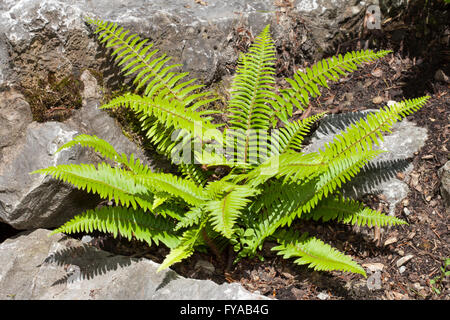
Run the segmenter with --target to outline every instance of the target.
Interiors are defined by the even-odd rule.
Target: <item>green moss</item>
[[[34,121],[42,122],[49,121],[63,121],[70,117],[72,110],[80,108],[82,105],[82,101],[81,90],[83,89],[83,85],[81,81],[73,75],[67,76],[57,81],[53,73],[48,73],[47,79],[39,79],[36,86],[29,88],[23,88],[23,93],[30,105]]]

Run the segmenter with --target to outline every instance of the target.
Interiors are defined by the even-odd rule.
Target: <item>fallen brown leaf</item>
[[[382,76],[383,75],[383,71],[379,68],[374,69],[371,73],[374,76],[378,78]]]

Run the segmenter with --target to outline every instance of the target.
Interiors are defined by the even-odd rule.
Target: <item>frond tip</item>
[[[322,201],[310,212],[302,215],[303,220],[312,218],[316,221],[320,219],[325,222],[332,219],[344,223],[349,224],[366,225],[370,227],[374,225],[381,227],[388,225],[392,226],[394,225],[407,224],[406,222],[396,217],[385,215],[380,212],[376,211],[364,206],[362,203],[351,199],[346,199],[338,197],[330,197]]]
[[[300,236],[295,232],[287,232],[283,230],[283,231],[277,233],[276,237],[280,245],[272,248],[273,251],[278,251],[277,255],[283,255],[283,258],[287,259],[293,257],[298,257],[294,262],[300,265],[308,264],[310,268],[320,271],[328,271],[337,270],[362,274],[365,278],[366,276],[365,270],[349,256],[345,255],[322,241],[313,237],[308,237],[308,233],[305,233]]]

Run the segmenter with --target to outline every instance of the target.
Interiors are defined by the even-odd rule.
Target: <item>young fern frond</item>
[[[376,52],[368,49],[359,51],[348,52],[343,56],[340,54],[336,57],[324,59],[315,64],[310,68],[306,68],[304,72],[298,70],[294,75],[294,79],[286,78],[291,87],[280,92],[284,98],[284,102],[290,116],[292,116],[292,112],[294,107],[301,110],[308,106],[310,97],[314,98],[320,95],[319,86],[328,87],[327,81],[338,81],[341,76],[348,76],[347,72],[352,72],[357,70],[358,65],[368,62],[372,62],[385,56],[392,51],[383,50]]]
[[[257,148],[255,139],[250,136],[255,133],[255,130],[268,131],[271,124],[271,118],[274,111],[275,97],[274,90],[275,78],[274,80],[275,68],[275,47],[269,32],[270,25],[267,25],[261,33],[256,38],[254,42],[250,47],[248,53],[241,55],[231,89],[231,98],[229,102],[230,120],[230,130],[234,131],[237,138],[236,149],[236,155],[242,158],[242,164],[248,164],[250,149]]]
[[[369,227],[374,226],[383,227],[387,225],[394,226],[392,225],[408,224],[404,221],[395,217],[386,215],[366,207],[361,203],[352,199],[345,199],[341,197],[329,197],[319,202],[317,206],[310,212],[306,213],[301,216],[302,219],[312,219],[316,221],[321,220],[325,222],[331,220],[335,220],[342,223],[349,224],[356,224],[360,226],[364,225]]]
[[[92,232],[96,230],[106,233],[112,233],[115,239],[119,235],[130,240],[134,237],[138,240],[147,242],[150,246],[154,243],[158,245],[160,241],[170,248],[173,248],[180,244],[179,236],[174,230],[175,224],[162,216],[157,216],[150,214],[138,209],[134,209],[119,207],[113,207],[109,206],[93,210],[89,210],[75,217],[50,233],[55,234],[60,232],[69,234],[83,232]]]
[[[279,244],[278,246],[272,248],[273,251],[279,251],[276,253],[286,259],[293,257],[299,257],[293,262],[300,265],[307,265],[315,270],[324,270],[329,271],[334,270],[338,270],[362,274],[366,278],[366,273],[364,269],[349,256],[343,254],[329,245],[314,237],[308,237],[308,232],[300,235],[296,232],[288,232],[284,230],[279,232],[275,236]]]

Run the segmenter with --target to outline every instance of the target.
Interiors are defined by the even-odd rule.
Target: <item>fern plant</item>
[[[57,151],[77,145],[93,148],[114,166],[107,163],[54,166],[34,171],[69,183],[79,188],[113,201],[114,205],[88,211],[74,218],[52,232],[70,233],[96,230],[145,241],[150,245],[162,243],[171,249],[159,269],[164,269],[189,257],[197,249],[209,247],[216,253],[226,245],[232,245],[238,258],[257,256],[265,240],[279,242],[273,249],[286,258],[295,257],[298,264],[306,264],[317,270],[338,270],[364,274],[364,269],[350,257],[308,234],[300,234],[292,224],[303,219],[309,219],[367,226],[404,225],[403,220],[365,207],[363,203],[342,197],[341,187],[350,180],[370,161],[382,152],[374,148],[397,121],[424,106],[428,97],[407,100],[381,109],[349,126],[317,152],[303,153],[303,140],[323,113],[296,120],[291,119],[294,110],[304,110],[309,104],[310,99],[319,96],[321,87],[328,87],[329,81],[337,81],[360,66],[386,56],[390,51],[361,50],[322,60],[303,71],[299,70],[287,80],[288,88],[277,91],[275,87],[275,68],[276,50],[267,25],[261,32],[247,52],[240,55],[228,105],[228,124],[215,124],[208,106],[216,99],[210,91],[202,92],[200,86],[184,72],[176,71],[180,65],[169,65],[170,58],[154,49],[151,43],[113,23],[88,18],[87,22],[93,26],[100,42],[113,49],[112,53],[125,75],[134,77],[134,90],[103,104],[102,109],[127,108],[137,114],[146,137],[169,159],[178,164],[179,174],[155,172],[133,155],[120,154],[107,142],[95,136],[80,134]]]

